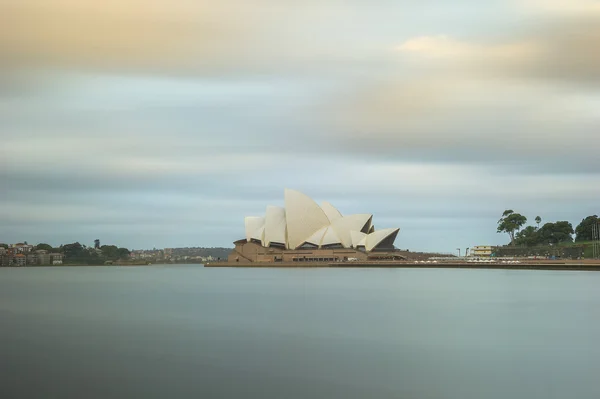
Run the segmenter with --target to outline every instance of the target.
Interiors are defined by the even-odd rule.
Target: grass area
[[[588,246],[592,244],[594,242],[592,241],[582,241],[578,242],[565,242],[559,243],[556,245],[560,246],[565,247],[577,246],[581,245]]]

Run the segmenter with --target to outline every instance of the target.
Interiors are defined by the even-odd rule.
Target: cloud
[[[395,48],[395,67],[385,73],[358,81],[341,95],[331,96],[320,114],[324,123],[333,133],[333,140],[350,152],[399,160],[404,159],[440,162],[470,162],[488,164],[492,163],[522,170],[535,170],[540,173],[595,173],[599,166],[592,142],[597,144],[600,115],[597,111],[600,101],[596,88],[600,81],[600,52],[594,50],[600,45],[600,11],[590,6],[590,13],[571,12],[561,14],[537,9],[537,16],[544,15],[537,24],[529,17],[515,33],[470,39],[461,39],[448,35],[415,36],[404,41]]]
[[[461,41],[445,35],[425,36],[409,39],[395,49],[403,55],[414,57],[412,61],[420,61],[424,64],[438,63],[437,68],[459,74],[469,75],[474,73],[485,77],[506,73],[510,70],[517,68],[528,67],[537,62],[544,56],[543,46],[531,39],[524,39],[518,42],[510,43],[492,43]],[[498,69],[504,71],[499,73]]]
[[[364,5],[331,1],[307,1],[300,4],[293,1],[259,0],[252,2],[241,0],[206,1],[128,0],[108,0],[100,2],[89,0],[10,0],[0,3],[0,51],[3,55],[2,70],[14,73],[25,68],[35,71],[46,68],[113,73],[134,73],[203,76],[270,73],[289,69],[298,74],[314,69],[335,68],[342,62],[365,63],[364,54],[355,54],[357,47],[370,56],[381,49],[369,42],[361,44],[352,37],[340,34],[340,28],[351,29],[353,20],[359,17]],[[369,18],[375,19],[382,12],[377,12]]]
[[[523,27],[515,37],[504,36],[505,43],[494,40],[464,41],[443,35],[414,37],[397,46],[397,51],[407,56],[421,57],[422,65],[438,63],[437,68],[468,76],[477,76],[489,78],[517,78],[535,80],[555,80],[569,83],[600,84],[600,53],[595,50],[600,43],[600,7],[589,5],[589,13],[569,13],[557,15],[552,14],[540,23]]]
[[[600,121],[595,110],[599,100],[594,95],[576,94],[568,90],[531,83],[435,76],[412,80],[403,78],[363,87],[345,96],[344,100],[334,99],[332,108],[322,117],[334,133],[332,139],[342,148],[354,153],[397,160],[406,159],[440,162],[469,162],[504,165],[522,170],[535,169],[555,173],[584,171],[595,172],[598,168],[595,151],[590,144],[598,141],[597,131]]]
[[[400,2],[395,5],[383,0],[370,8],[363,2],[313,1],[298,3],[291,1],[260,0],[250,3],[240,0],[209,1],[125,0],[108,0],[99,3],[91,0],[8,0],[0,4],[0,51],[3,55],[2,69],[14,72],[25,69],[51,68],[126,73],[151,73],[216,75],[239,72],[256,73],[292,71],[298,75],[307,71],[338,73],[343,65],[345,73],[375,68],[385,62],[386,49],[395,34],[404,35],[417,26],[427,26],[428,18],[438,21],[429,1],[419,5]],[[509,43],[489,52],[485,47],[442,36],[425,36],[409,39],[399,46],[402,50],[418,51],[422,54],[456,55],[478,52],[493,61],[494,57],[515,59],[514,50],[519,56],[532,57],[528,52],[533,49],[549,55],[537,57],[540,63],[549,60],[560,61],[553,72],[559,76],[566,70],[583,62],[579,73],[592,74],[597,52],[585,52],[586,42],[597,40],[597,4],[591,1],[562,2],[538,3],[532,1],[512,9],[524,15],[525,24],[541,18],[543,24],[549,24],[532,43]],[[457,19],[473,6],[468,2],[461,2],[455,6],[436,5],[435,9],[447,12],[446,22]],[[406,27],[381,28],[396,21]],[[370,27],[360,33],[352,31],[358,26]],[[577,57],[555,57],[565,51]],[[491,11],[499,6],[491,2]],[[589,21],[584,26],[580,24],[585,18]],[[416,18],[420,12],[427,18]],[[483,20],[488,14],[480,13]],[[417,24],[410,19],[419,19]],[[581,34],[571,35],[576,30]]]
[[[524,0],[526,1],[519,0],[517,6],[529,13],[537,15],[541,13],[556,15],[563,18],[566,15],[581,15],[588,14],[591,12],[600,12],[600,3],[596,0]]]
[[[98,3],[90,0],[53,0],[47,1],[20,0],[4,2],[1,7],[2,29],[0,48],[7,64],[36,66],[43,65],[76,68],[90,65],[108,69],[118,66],[125,69],[146,68],[164,69],[198,66],[220,54],[224,57],[231,44],[242,45],[250,21],[244,21],[243,14],[248,8],[239,3],[240,8],[228,11],[226,6],[216,6],[206,1],[190,2],[177,2],[129,0],[121,1],[109,0]]]

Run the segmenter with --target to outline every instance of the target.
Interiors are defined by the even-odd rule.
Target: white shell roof
[[[298,191],[289,189],[285,189],[284,195],[285,201],[285,211],[287,223],[287,230],[288,248],[295,249],[305,242],[312,234],[323,227],[329,225],[329,219],[319,205],[309,197]]]
[[[246,241],[250,241],[257,230],[265,224],[265,218],[256,216],[245,217],[245,225]]]
[[[315,245],[319,247],[329,245],[341,244],[341,240],[335,230],[331,226],[327,226],[320,229],[303,242],[309,243]]]
[[[269,246],[273,242],[279,243],[285,245],[287,241],[286,232],[286,213],[284,208],[268,205],[266,211],[264,237],[264,245]]]
[[[259,240],[263,246],[265,245],[264,238],[265,227],[263,224],[263,226],[256,230],[253,234],[251,238],[254,239]]]
[[[337,219],[342,218],[342,215],[331,203],[327,202],[322,202],[321,207],[328,218],[330,222],[332,222]]]
[[[394,240],[400,229],[394,228],[375,231],[371,222],[372,214],[357,214],[344,216],[328,202],[324,202],[321,207],[309,197],[298,191],[285,188],[285,208],[274,206],[267,206],[265,217],[245,217],[246,241],[253,239],[260,240],[263,246],[268,246],[273,242],[285,244],[287,249],[296,249],[306,242],[320,247],[328,245],[339,244],[346,248],[364,246],[367,251],[371,251],[384,241],[392,236]]]
[[[323,227],[312,234],[309,238],[304,241],[308,243],[318,246],[320,246],[324,235],[326,230],[329,228],[327,227]]]
[[[352,247],[356,248],[359,245],[365,245],[364,241],[366,240],[366,236],[368,235],[359,231],[351,231]]]
[[[328,227],[327,226],[320,245],[321,246],[340,244],[341,242],[340,238],[336,232],[331,226]]]
[[[369,221],[373,215],[367,214],[353,214],[355,215],[349,215],[335,220],[330,224],[335,230],[340,239],[343,246],[349,249],[352,245],[351,231],[361,231]]]
[[[367,235],[365,249],[368,251],[370,251],[391,235],[398,234],[399,228],[390,228],[386,229],[378,230],[372,233]]]

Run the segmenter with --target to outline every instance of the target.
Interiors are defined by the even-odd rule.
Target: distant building
[[[42,265],[46,265],[51,264],[51,257],[46,250],[38,250],[36,251],[35,251],[37,259],[37,264]]]
[[[26,266],[27,260],[27,256],[21,253],[17,253],[19,254],[14,255],[13,261],[15,266]]]
[[[53,265],[62,265],[63,263],[63,254],[57,253],[54,253],[50,254],[51,261]]]
[[[24,243],[18,243],[10,246],[10,248],[14,250],[15,253],[21,253],[25,254],[30,252],[34,249],[33,245],[31,245]]]
[[[2,254],[1,256],[0,254],[0,266],[10,266],[11,264],[11,256],[10,256],[6,254]]]
[[[491,246],[475,246],[470,249],[470,255],[476,257],[491,257],[491,256],[493,252],[493,247]]]
[[[27,265],[33,265],[37,264],[37,257],[35,253],[29,253],[26,255],[27,261]]]

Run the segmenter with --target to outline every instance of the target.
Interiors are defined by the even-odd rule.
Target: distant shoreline
[[[189,265],[196,265],[203,266],[203,263],[198,263],[194,262],[192,263],[149,263],[151,264],[143,263],[125,263],[103,264],[71,264],[49,265],[36,265],[38,264],[21,266],[17,265],[4,266],[0,266],[0,269],[5,268],[42,268],[71,267],[136,267],[141,267],[161,265],[162,266]]]
[[[435,263],[378,261],[366,262],[265,262],[240,263],[236,262],[192,263],[168,263],[132,264],[128,263],[107,265],[80,265],[74,264],[52,265],[5,266],[0,268],[22,269],[29,268],[85,267],[136,267],[159,266],[194,265],[209,268],[275,268],[306,269],[321,268],[354,269],[358,268],[385,269],[452,269],[527,270],[570,271],[600,271],[600,260],[584,260],[582,261],[545,261],[513,263],[488,263],[443,261]]]

